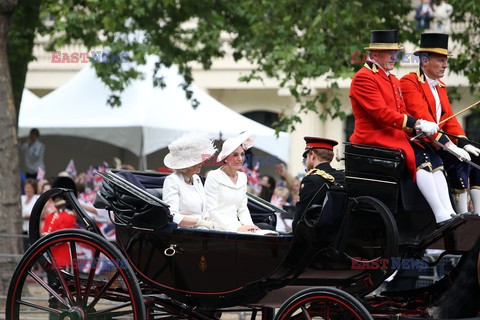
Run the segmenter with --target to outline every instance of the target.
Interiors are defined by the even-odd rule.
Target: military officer
[[[339,143],[333,140],[316,137],[303,137],[306,143],[306,147],[303,155],[304,163],[306,170],[306,176],[302,179],[299,194],[299,200],[296,205],[296,212],[293,224],[293,229],[302,217],[310,202],[318,190],[325,184],[333,184],[337,183],[342,184],[344,183],[344,173],[331,167],[330,163],[334,158],[333,147]]]
[[[438,123],[443,121],[439,126],[442,131],[465,138],[465,133],[455,116],[451,117],[453,113],[447,94],[445,84],[439,79],[443,77],[448,64],[447,59],[451,55],[448,51],[448,35],[439,33],[425,33],[421,35],[420,49],[413,53],[420,56],[420,65],[418,71],[409,73],[400,80],[401,88],[408,113],[415,117]],[[436,176],[444,175],[443,168],[447,171],[451,189],[455,195],[455,205],[457,213],[468,213],[467,193],[470,165],[460,161],[456,158],[470,160],[469,152],[474,156],[478,156],[480,152],[478,148],[461,140],[455,144],[448,136],[441,133],[437,133],[431,136],[440,142],[458,156],[456,157],[442,150],[437,151],[443,163],[437,168],[432,168]],[[442,121],[448,118],[450,120]]]

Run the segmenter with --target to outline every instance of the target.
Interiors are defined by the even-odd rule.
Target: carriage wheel
[[[359,301],[349,294],[338,289],[325,287],[317,287],[304,290],[289,298],[281,307],[275,317],[275,320],[298,319],[304,319],[309,320],[315,318],[320,319],[331,320],[335,319],[342,320],[348,320],[352,319],[359,320],[373,320],[371,315]]]
[[[372,261],[384,258],[396,257],[398,254],[398,231],[395,220],[389,209],[379,200],[375,198],[366,196],[362,196],[354,199],[355,203],[351,208],[349,226],[345,232],[342,241],[341,249],[352,257],[358,257]]]
[[[31,318],[40,319],[79,320],[88,319],[113,319],[126,318],[138,320],[144,320],[146,316],[143,298],[136,278],[131,268],[119,250],[99,235],[83,230],[62,230],[50,234],[42,238],[29,248],[16,268],[9,287],[6,305],[6,319],[11,320]]]

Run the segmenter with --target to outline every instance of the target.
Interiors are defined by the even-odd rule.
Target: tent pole
[[[139,166],[139,170],[146,170],[147,166],[147,162],[146,157],[144,150],[144,128],[140,128],[141,132],[140,139],[140,147]]]

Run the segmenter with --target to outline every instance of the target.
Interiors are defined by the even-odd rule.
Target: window
[[[251,112],[243,113],[242,115],[250,119],[262,124],[271,128],[273,128],[273,123],[277,122],[278,120],[278,113],[271,112],[267,111],[253,111]]]
[[[353,113],[352,115],[348,115],[345,120],[345,137],[344,141],[348,141],[349,143],[350,136],[353,134],[354,130],[354,118]]]
[[[464,121],[465,121],[465,127],[464,125],[466,135],[469,139],[473,141],[480,142],[480,112],[476,112],[467,116]]]

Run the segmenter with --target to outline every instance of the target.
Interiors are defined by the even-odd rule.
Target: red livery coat
[[[447,91],[444,83],[440,81],[436,88],[439,96],[442,109],[441,118],[437,120],[436,103],[429,84],[422,71],[408,73],[400,81],[401,88],[408,113],[417,118],[438,123],[442,120],[454,115],[447,95]],[[465,136],[465,133],[457,119],[454,117],[439,125],[440,130],[459,136]],[[441,133],[437,133],[433,137],[444,144],[449,141],[447,136]]]
[[[399,80],[392,74],[389,76],[375,64],[371,62],[367,62],[353,77],[350,89],[350,96],[355,122],[354,132],[350,138],[351,143],[365,144],[400,149],[404,154],[409,172],[415,177],[416,168],[414,151],[411,146],[407,132],[411,133],[417,119],[411,116],[407,115],[405,104],[402,97]]]

